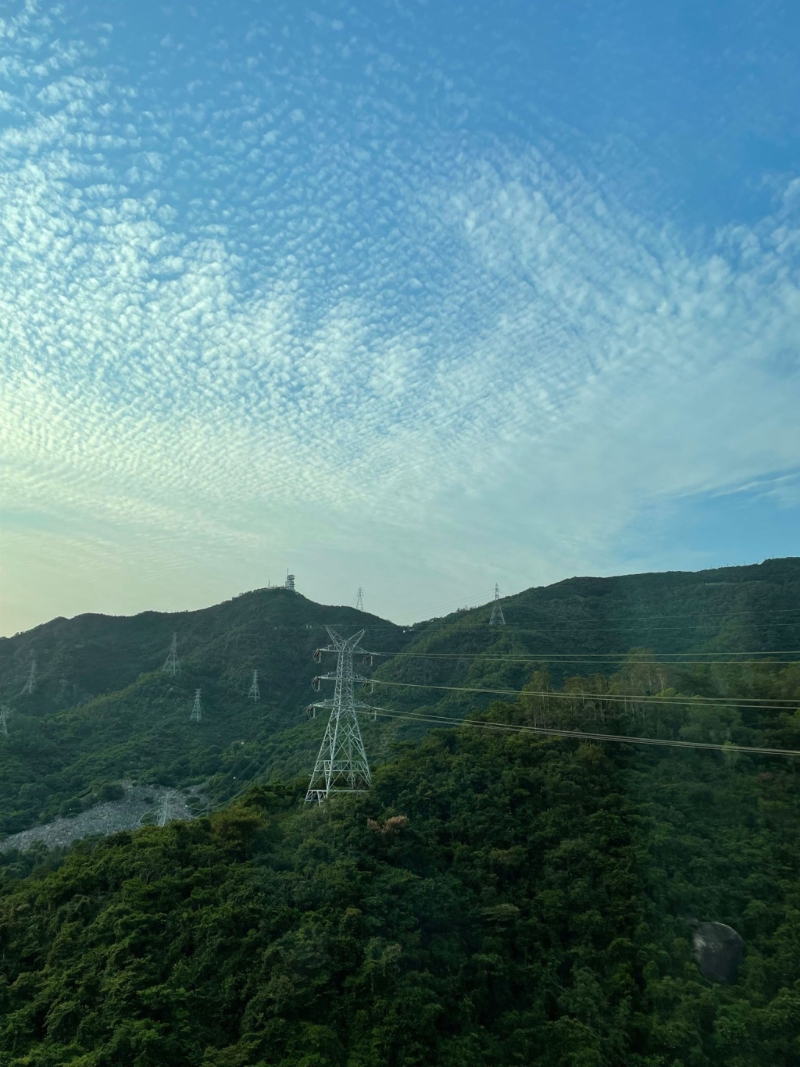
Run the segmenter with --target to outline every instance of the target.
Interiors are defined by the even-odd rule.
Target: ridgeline
[[[84,841],[65,851],[10,851],[0,856],[0,1066],[409,1067],[425,1063],[456,1067],[537,1063],[546,1067],[795,1067],[800,1058],[800,758],[739,752],[756,746],[800,752],[800,560],[710,572],[571,580],[503,600],[506,627],[489,627],[489,606],[403,629],[350,608],[324,607],[282,590],[260,590],[201,612],[116,619],[88,616],[54,622],[0,643],[7,703],[13,706],[8,738],[0,737],[0,813],[6,834],[101,804],[125,789],[206,797],[195,818]],[[302,716],[326,622],[348,632],[365,626],[378,659],[374,700],[389,712],[364,727],[375,770],[372,792],[306,807],[301,801],[324,722]],[[708,922],[732,927],[744,942],[743,961],[716,982],[697,965],[695,932]],[[539,729],[591,730],[720,749],[662,748],[541,736]],[[182,671],[174,678],[160,670],[175,631]],[[204,693],[202,722],[188,723],[194,688]],[[39,668],[36,690],[19,696],[33,656]],[[262,702],[246,699],[252,669],[259,669]]]

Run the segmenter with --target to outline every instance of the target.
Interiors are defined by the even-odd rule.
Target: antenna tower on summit
[[[190,716],[190,722],[200,722],[202,718],[200,694],[201,696],[201,691],[198,687],[195,692],[194,702]]]
[[[363,598],[363,591],[362,587],[359,587],[357,593],[356,610],[364,611]]]
[[[177,654],[177,633],[173,633],[170,649],[164,664],[162,670],[174,676],[180,672],[180,667]]]
[[[499,588],[497,584],[495,585],[494,601],[490,618],[489,625],[505,625],[505,621],[502,606],[500,605]]]
[[[252,676],[252,683],[247,697],[257,702],[260,698],[260,693],[258,683],[258,670],[254,668]]]
[[[0,732],[4,737],[8,738],[8,731],[7,722],[12,710],[8,706],[4,705],[0,707]]]
[[[32,657],[28,676],[20,695],[29,695],[33,693],[36,687],[36,676],[37,666],[35,658]]]
[[[334,698],[309,705],[308,712],[315,715],[317,709],[330,709],[330,716],[307,792],[306,801],[321,803],[332,794],[364,792],[371,787],[371,775],[358,720],[358,713],[368,711],[375,715],[378,709],[354,699],[355,682],[366,683],[367,679],[355,673],[353,667],[353,655],[363,655],[365,664],[371,665],[373,655],[359,646],[364,630],[346,639],[330,628],[326,627],[332,643],[315,651],[314,658],[319,661],[323,652],[335,652],[337,656],[336,671],[314,679],[313,686],[318,690],[322,680],[334,680]]]

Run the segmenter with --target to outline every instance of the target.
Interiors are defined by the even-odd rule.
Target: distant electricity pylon
[[[359,587],[357,593],[356,610],[364,611],[363,598],[363,591],[362,587]]]
[[[364,630],[346,639],[326,626],[332,644],[316,651],[313,657],[320,662],[322,652],[337,652],[337,671],[313,679],[314,688],[318,689],[323,678],[335,680],[333,699],[310,704],[308,711],[314,714],[319,709],[330,709],[330,716],[306,795],[306,801],[321,803],[332,794],[361,792],[370,789],[371,775],[358,721],[358,711],[370,711],[374,714],[378,709],[354,699],[354,686],[356,682],[366,683],[367,679],[353,672],[353,654],[362,654],[365,663],[370,664],[373,656],[359,646]]]
[[[32,658],[28,676],[20,695],[29,695],[33,693],[36,687],[36,673],[37,667],[35,658]]]
[[[491,616],[489,621],[489,625],[505,625],[505,621],[502,607],[499,602],[499,588],[497,584],[495,584],[494,602],[493,604]]]
[[[190,716],[190,721],[195,722],[200,722],[202,718],[201,703],[201,691],[198,687],[195,692],[194,702]]]
[[[157,820],[157,825],[162,828],[169,823],[178,819],[185,818],[185,813],[182,805],[179,805],[174,794],[170,791],[166,791],[162,797]]]
[[[180,667],[177,654],[177,633],[173,633],[170,649],[164,664],[162,670],[174,676],[180,671]]]
[[[8,736],[7,720],[11,713],[11,710],[8,706],[4,705],[0,707],[0,733],[7,738]]]
[[[258,701],[260,698],[260,693],[258,683],[258,673],[257,669],[253,669],[252,682],[248,695],[251,700]]]

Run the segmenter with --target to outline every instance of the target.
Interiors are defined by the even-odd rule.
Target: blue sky
[[[716,566],[796,553],[800,522],[800,138],[800,7],[790,3],[420,3],[67,3],[12,3],[0,23],[0,362],[3,390],[3,605],[0,632],[11,633],[58,615],[197,607],[297,572],[299,589],[316,600],[352,603],[361,584],[367,609],[405,621],[490,597],[496,580],[505,593],[578,574]]]

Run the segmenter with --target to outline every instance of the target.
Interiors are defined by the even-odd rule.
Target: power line
[[[619,620],[590,620],[588,625],[585,621],[575,620],[573,624],[570,619],[562,619],[556,620],[562,623],[572,623],[568,626],[551,626],[545,618],[542,622],[542,629],[535,629],[516,626],[509,626],[509,632],[534,634],[569,633],[577,631],[584,631],[588,633],[602,632],[612,629],[635,629],[646,633],[667,631],[671,632],[695,629],[701,625],[700,623],[692,624],[685,623],[678,626],[656,626],[648,624],[642,624],[640,619],[636,619],[626,622]],[[798,619],[788,621],[777,621],[772,623],[772,627],[783,627],[798,628]]]
[[[771,609],[767,608],[753,608],[735,611],[723,612],[696,612],[660,614],[652,614],[636,616],[636,621],[643,619],[703,618],[712,617],[726,618],[730,616],[736,616],[754,614],[767,614],[771,615],[800,612],[800,608]],[[517,609],[529,611],[541,610],[538,606],[513,604],[513,598],[507,598],[508,602]],[[599,624],[603,624],[607,621],[619,621],[619,617],[612,617],[608,620],[586,620]],[[553,600],[550,604],[561,604],[568,602],[564,600]]]
[[[799,757],[800,751],[756,746],[743,746],[726,743],[721,744],[609,734],[594,732],[501,723],[490,720],[456,719],[441,715],[400,712],[387,709],[373,709],[378,716],[396,720],[427,723],[433,725],[455,729],[463,726],[505,732],[527,733],[544,737],[585,740],[688,749],[773,756]],[[271,761],[267,761],[252,778],[230,797],[220,803],[220,807],[231,803],[254,785],[260,774],[269,766]]]
[[[692,749],[765,755],[800,757],[800,751],[752,746],[742,746],[729,743],[719,744],[621,735],[603,734],[594,732],[562,730],[554,728],[499,723],[488,720],[456,720],[441,716],[427,715],[421,716],[410,713],[397,713],[386,710],[379,710],[377,714],[406,720],[427,722],[456,728],[462,726],[540,735],[569,739],[585,739],[602,741]]]
[[[502,696],[525,697],[540,696],[558,700],[594,699],[609,701],[618,701],[653,702],[663,705],[675,705],[684,706],[695,701],[701,701],[704,707],[745,708],[765,710],[771,708],[778,710],[796,707],[800,703],[798,699],[786,698],[783,704],[778,705],[749,702],[734,702],[739,698],[721,698],[685,697],[680,699],[664,698],[658,695],[579,692],[567,693],[549,690],[519,690],[437,685],[390,681],[376,677],[371,679],[375,685],[432,690],[440,690]]]
[[[601,659],[606,659],[614,661],[631,657],[626,665],[671,666],[741,665],[767,663],[767,665],[782,666],[791,665],[800,661],[794,660],[767,661],[757,660],[670,660],[664,657],[686,655],[703,655],[697,652],[685,653],[665,653],[663,658],[646,660],[632,657],[630,651],[624,654],[589,653],[585,654],[553,653],[546,652],[515,655],[495,655],[491,653],[471,653],[377,652],[372,654],[390,659],[399,658],[417,658],[462,660],[469,659],[473,661],[480,659],[492,662],[501,661],[524,663],[539,663],[549,660],[568,662],[595,662]],[[754,653],[734,653],[710,652],[709,655],[754,655]],[[769,652],[762,655],[775,655],[792,654],[791,650],[784,653]]]

